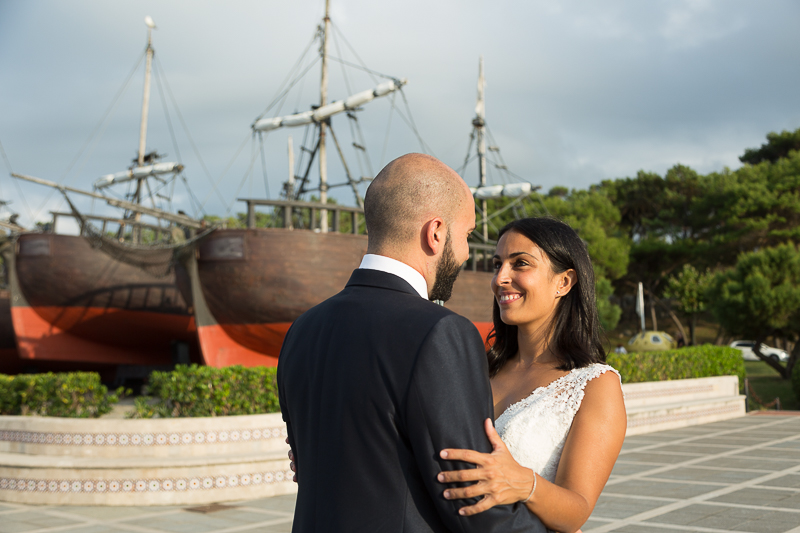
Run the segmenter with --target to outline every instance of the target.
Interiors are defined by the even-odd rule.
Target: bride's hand
[[[443,459],[475,463],[479,468],[464,470],[443,472],[438,475],[438,480],[443,483],[464,482],[478,482],[467,487],[459,488],[449,488],[444,491],[444,498],[451,500],[485,496],[474,505],[464,507],[459,510],[460,515],[468,516],[479,513],[497,505],[508,504],[527,499],[533,486],[534,474],[532,470],[521,466],[515,461],[493,426],[491,419],[485,419],[485,431],[494,450],[489,454],[469,450],[455,449],[446,449],[441,451],[440,455]]]

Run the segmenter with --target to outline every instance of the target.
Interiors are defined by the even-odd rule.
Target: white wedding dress
[[[554,483],[558,465],[566,438],[576,414],[584,397],[584,388],[589,381],[609,371],[619,374],[616,370],[605,364],[596,363],[586,367],[576,369],[545,386],[537,388],[527,397],[509,406],[495,421],[496,430],[517,462],[524,467],[531,468],[539,476]],[[543,533],[547,531],[544,525],[534,531]]]

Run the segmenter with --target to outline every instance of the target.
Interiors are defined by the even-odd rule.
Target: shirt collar
[[[373,254],[366,254],[363,258],[359,268],[366,269],[376,270],[396,275],[409,283],[422,298],[428,300],[427,288],[427,284],[424,277],[416,270],[410,266],[400,261],[384,256]]]

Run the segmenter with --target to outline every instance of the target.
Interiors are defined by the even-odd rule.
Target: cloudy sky
[[[604,179],[632,176],[640,169],[662,173],[677,162],[704,172],[739,167],[738,156],[748,147],[760,146],[767,132],[800,128],[800,67],[800,3],[792,0],[539,1],[415,0],[332,0],[331,16],[335,29],[330,55],[354,64],[362,62],[377,73],[409,80],[403,98],[375,100],[357,115],[369,152],[369,163],[352,155],[350,125],[343,115],[333,121],[353,174],[368,175],[399,154],[423,150],[408,122],[408,109],[427,150],[457,169],[466,156],[474,109],[479,55],[485,56],[487,122],[509,170],[546,190],[557,184],[580,189]],[[147,30],[143,18],[150,14],[159,28],[153,33],[159,76],[154,77],[147,146],[185,164],[185,175],[202,213],[219,215],[243,210],[240,197],[277,197],[288,172],[286,135],[291,134],[297,151],[305,133],[302,128],[271,133],[264,141],[263,157],[249,126],[267,108],[313,38],[324,11],[324,0],[262,1],[90,1],[0,0],[0,141],[13,171],[88,189],[98,176],[126,169],[137,152],[144,66],[132,69],[144,52]],[[0,193],[25,224],[48,218],[48,210],[66,208],[62,200],[42,187],[10,179],[5,161],[0,162]],[[313,47],[300,66],[310,72],[268,116],[304,111],[318,101],[319,67]],[[330,101],[371,87],[382,80],[366,73],[331,61]],[[198,212],[183,185],[175,187],[175,208]],[[341,183],[344,171],[331,147],[330,182]],[[198,157],[171,102],[168,86],[197,150]],[[462,174],[470,185],[478,180],[474,163]],[[99,205],[79,201],[81,208],[103,212]],[[167,101],[175,142],[171,134],[162,101]],[[340,188],[335,195],[350,204],[348,192]]]

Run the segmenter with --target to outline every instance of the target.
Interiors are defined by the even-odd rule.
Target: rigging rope
[[[318,33],[316,29],[314,34],[298,60],[292,68],[287,76],[281,84],[278,90],[279,94],[274,97],[272,101],[261,114],[257,116],[254,122],[256,122],[262,118],[282,97],[286,95],[291,88],[297,83],[298,79],[302,79],[305,74],[317,61],[312,62],[303,72],[299,77],[295,77],[291,85],[284,90],[283,88],[293,77],[293,73],[298,69],[312,45],[316,41]]]
[[[163,69],[157,57],[156,62],[159,67],[158,71],[163,77],[165,86],[168,94],[172,102],[179,120],[194,152],[200,163],[205,174],[212,186],[212,192],[216,193],[220,200],[224,206],[225,201],[219,190],[210,173],[191,135],[172,91],[165,73],[163,73]],[[205,202],[200,207],[201,212]]]
[[[256,157],[258,153],[256,150],[251,150],[252,154],[249,166],[242,179],[230,203],[227,207],[226,212],[226,216],[230,216],[230,214],[239,194],[246,181],[250,176]],[[253,134],[253,140],[255,137]]]
[[[195,210],[195,218],[197,218],[197,213],[203,213],[204,217],[207,214],[203,211],[203,207],[194,195],[187,181],[185,176],[181,174],[181,179],[185,186],[190,197],[190,199],[194,201],[196,205]]]
[[[258,133],[259,140],[261,157],[262,171],[263,176],[264,180],[265,190],[265,196],[268,200],[270,196],[268,182],[268,177],[266,165],[266,159],[263,138],[261,132]]]
[[[382,150],[381,157],[379,161],[380,166],[383,167],[386,162],[386,152],[388,147],[390,128],[395,109],[396,109],[395,103],[396,101],[396,92],[392,94],[391,103],[387,125],[386,133]]]
[[[468,147],[466,153],[465,159],[461,167],[457,171],[458,174],[463,176],[464,171],[465,171],[467,166],[470,161],[470,157],[472,146],[473,141],[474,143],[475,137],[475,133],[474,128],[469,137]]]
[[[247,144],[247,143],[250,138],[251,134],[249,131],[235,154],[224,170],[220,177],[217,181],[215,185],[219,185],[243,149]],[[210,191],[209,192],[204,199],[201,204],[201,209],[204,207],[214,191],[218,189],[215,186],[214,190]],[[225,202],[223,199],[223,206],[227,204]]]
[[[153,69],[155,76],[158,90],[167,125],[176,154],[177,162],[182,165],[182,159],[175,134],[173,128],[163,88],[161,82],[159,63],[156,61],[156,68]]]
[[[29,217],[31,217],[31,221],[30,224],[33,225],[35,221],[33,217],[33,213],[28,204],[26,198],[21,189],[20,185],[15,178],[14,182]],[[12,167],[2,144],[0,141],[0,152],[7,168],[9,175],[12,174]],[[0,191],[0,199],[2,199],[2,194]]]
[[[348,94],[353,94],[347,74],[344,63],[340,61],[343,79],[344,79],[346,89]],[[333,32],[332,37],[332,41],[334,42],[334,46],[338,55],[342,55],[339,47],[339,43],[336,39],[336,32]],[[333,23],[331,23],[331,27],[333,27]]]
[[[356,68],[360,68],[370,74],[371,78],[374,83],[377,83],[375,76],[383,77],[389,79],[397,79],[383,74],[366,67],[366,65],[346,38],[337,27],[332,25],[335,31],[336,31],[358,61],[361,65],[348,64]],[[344,62],[344,60],[337,58],[328,58]]]
[[[103,126],[119,103],[120,98],[127,88],[133,76],[146,55],[146,49],[142,53],[120,88],[112,100],[111,104],[106,110],[98,123],[74,158],[69,164],[59,179],[59,183],[64,182],[66,185],[65,179],[88,146],[91,144],[95,136],[101,128],[100,137],[107,126]],[[33,215],[31,223],[33,224],[35,220],[43,210],[55,191],[55,189],[51,189],[46,196],[38,210]],[[75,175],[79,175],[91,155],[96,147],[99,137],[95,142],[93,147],[87,155],[83,163]]]
[[[399,91],[402,97],[408,113],[408,120],[400,110],[398,110],[398,114],[403,118],[415,134],[424,152],[433,156],[436,157],[436,155],[432,149],[425,142],[420,135],[413,118],[404,90],[401,87]]]

